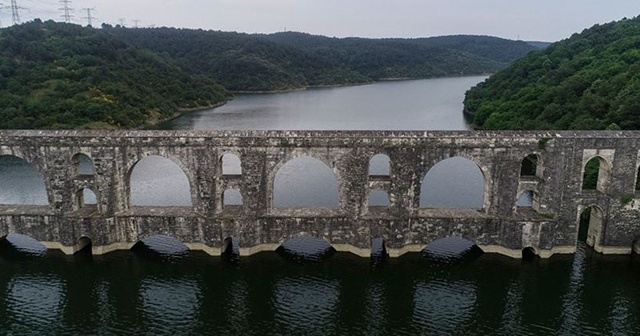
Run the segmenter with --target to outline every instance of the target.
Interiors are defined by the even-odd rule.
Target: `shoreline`
[[[335,88],[344,87],[367,85],[386,82],[395,82],[404,81],[421,80],[432,79],[449,78],[470,77],[491,76],[493,73],[484,73],[482,74],[461,74],[455,75],[456,74],[449,75],[428,77],[410,78],[412,77],[382,78],[368,82],[356,83],[339,84],[317,85],[311,85],[303,87],[288,89],[268,90],[246,91],[229,91],[234,94],[270,94],[285,93],[303,91],[310,89]]]
[[[162,129],[160,128],[154,127],[165,123],[175,119],[183,115],[188,113],[207,110],[212,109],[223,106],[223,105],[227,104],[229,100],[233,99],[234,98],[227,99],[218,103],[206,106],[202,106],[191,108],[182,108],[178,109],[175,113],[168,117],[157,120],[152,121],[133,129]]]

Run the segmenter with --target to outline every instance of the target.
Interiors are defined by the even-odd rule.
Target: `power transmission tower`
[[[95,18],[91,13],[93,11],[95,11],[95,8],[82,8],[82,10],[84,10],[87,12],[87,16],[82,18],[85,19],[86,19],[88,23],[88,26],[92,26],[92,19]]]
[[[118,20],[120,24],[121,27],[125,27],[124,22],[125,24],[125,19],[123,18],[119,18]]]
[[[131,21],[135,22],[134,23],[134,28],[138,28],[138,24],[141,20],[136,19]]]
[[[69,0],[60,0],[59,2],[61,3],[63,7],[58,9],[64,13],[60,16],[63,18],[66,23],[70,23],[73,16],[71,13],[74,10],[69,7],[71,1]]]
[[[13,24],[19,24],[20,22],[19,10],[23,8],[19,7],[18,6],[16,0],[11,0],[12,20]]]

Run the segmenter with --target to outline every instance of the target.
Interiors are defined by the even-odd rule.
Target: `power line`
[[[12,20],[13,24],[19,24],[20,22],[19,10],[23,9],[20,7],[18,7],[16,0],[11,0]]]
[[[87,16],[82,18],[85,19],[86,19],[88,23],[88,26],[92,26],[92,19],[94,18],[91,13],[93,11],[95,11],[95,8],[82,8],[82,10],[86,10],[87,14]]]
[[[63,18],[66,23],[70,23],[73,16],[71,13],[74,10],[69,7],[71,1],[69,0],[61,0],[59,1],[63,6],[63,7],[58,9],[64,13],[60,16]]]

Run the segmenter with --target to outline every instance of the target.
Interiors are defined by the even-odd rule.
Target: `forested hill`
[[[489,129],[640,129],[640,18],[636,17],[593,27],[554,44],[543,50],[529,54],[505,69],[500,71],[467,92],[464,109],[473,115],[475,126]]]
[[[164,119],[174,114],[180,109],[217,104],[228,98],[227,91],[208,77],[186,73],[173,60],[136,47],[131,47],[115,38],[105,31],[49,21],[35,21],[0,30],[0,128],[20,129],[25,128],[127,128],[138,127],[150,121]]]
[[[465,37],[488,49],[500,50],[500,56],[496,58],[444,45],[424,45],[423,41],[352,38],[334,38],[291,32],[266,35],[168,28],[138,29],[104,26],[103,28],[128,43],[170,55],[185,68],[214,78],[227,88],[234,91],[260,91],[283,90],[312,86],[353,84],[385,79],[414,78],[492,73],[505,66],[516,57],[522,56],[535,48],[525,43],[501,40],[499,44],[484,37]],[[501,51],[507,51],[512,55],[505,58]],[[504,45],[517,44],[517,48],[508,47]],[[515,49],[520,51],[511,53]]]

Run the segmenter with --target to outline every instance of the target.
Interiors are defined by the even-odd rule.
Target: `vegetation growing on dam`
[[[640,17],[595,26],[547,48],[529,54],[467,92],[465,102],[465,110],[472,115],[474,124],[478,127],[488,129],[640,129]]]

